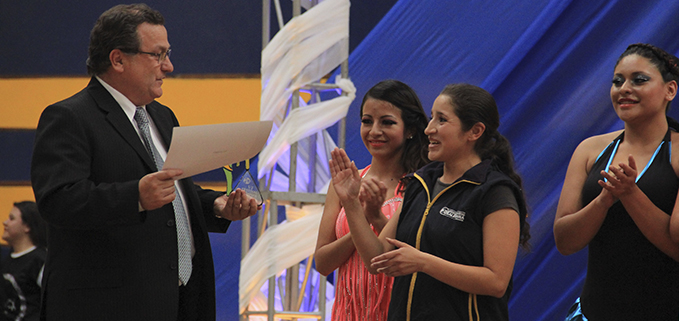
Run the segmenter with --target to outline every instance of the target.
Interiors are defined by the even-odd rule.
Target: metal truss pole
[[[263,208],[257,215],[258,219],[257,239],[263,234],[266,228],[270,228],[277,225],[278,215],[278,207],[279,203],[295,205],[300,207],[305,204],[321,204],[325,202],[325,194],[315,193],[316,187],[315,174],[316,135],[311,135],[308,153],[310,161],[309,168],[310,182],[306,187],[298,188],[296,180],[297,172],[297,156],[299,147],[297,143],[292,144],[290,150],[289,186],[287,192],[280,192],[270,191],[271,181],[275,169],[271,170],[268,183],[265,178],[260,180],[260,185],[265,202]],[[318,302],[319,310],[312,312],[299,312],[306,289],[311,283],[309,279],[313,256],[307,259],[306,269],[301,289],[299,285],[299,263],[287,270],[285,283],[285,287],[278,286],[282,300],[284,311],[275,311],[275,298],[277,290],[276,277],[271,277],[268,281],[267,311],[252,311],[246,310],[240,317],[241,321],[248,320],[250,315],[267,316],[267,320],[272,321],[276,319],[289,320],[296,320],[300,318],[325,320],[326,306],[326,277],[321,275],[318,290]],[[270,32],[271,26],[271,3],[273,2],[279,29],[283,29],[284,23],[280,4],[280,0],[262,0],[262,49],[267,46],[271,38]],[[319,102],[321,98],[320,93],[326,90],[334,90],[338,88],[335,84],[314,83],[304,87],[303,90],[311,94],[310,103]],[[251,240],[250,231],[250,218],[243,221],[242,249],[242,258],[246,255],[249,250]],[[292,11],[293,17],[301,15],[302,7],[302,1],[309,8],[317,4],[320,0],[292,0]],[[346,119],[342,118],[339,123],[338,136],[338,146],[344,148],[346,143]],[[299,107],[300,90],[293,93],[290,105],[290,111]],[[348,61],[345,60],[340,66],[341,78],[348,78]],[[348,40],[345,47],[348,48]]]

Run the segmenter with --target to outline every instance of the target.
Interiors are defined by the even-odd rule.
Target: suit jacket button
[[[170,269],[175,270],[177,270],[177,263],[174,263],[170,264]]]
[[[175,225],[175,221],[173,220],[168,220],[167,225],[169,227],[174,227]]]

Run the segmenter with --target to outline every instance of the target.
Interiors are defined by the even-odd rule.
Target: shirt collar
[[[484,182],[492,165],[492,161],[489,159],[485,159],[468,170],[459,178],[455,181],[465,180],[479,184]],[[416,171],[417,175],[425,179],[432,187],[435,182],[443,173],[444,162],[433,161]]]
[[[9,255],[13,258],[17,258],[26,254],[36,249],[36,246],[33,246],[28,249],[24,251],[17,253],[12,253]]]
[[[95,76],[96,78],[102,85],[112,96],[116,100],[130,120],[130,121],[134,121],[134,114],[135,116],[137,106],[134,105],[127,97],[107,83],[99,77]],[[144,105],[140,107],[145,107]]]

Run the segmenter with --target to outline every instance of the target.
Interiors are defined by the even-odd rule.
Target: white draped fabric
[[[350,103],[354,100],[356,90],[351,80],[338,78],[336,83],[347,95],[292,110],[276,133],[269,140],[268,144],[259,155],[258,171],[260,178],[270,170],[282,154],[288,150],[291,144],[332,125],[345,116],[348,110]]]
[[[274,124],[267,145],[259,155],[258,166],[259,179],[271,172],[273,176],[270,190],[288,190],[272,188],[287,185],[286,173],[276,173],[289,167],[289,149],[291,144],[300,142],[300,150],[297,161],[298,173],[309,173],[308,164],[315,163],[316,181],[313,192],[323,192],[329,180],[327,161],[329,152],[335,145],[325,129],[346,116],[350,104],[355,98],[356,89],[350,80],[338,77],[335,81],[342,95],[332,99],[307,105],[301,101],[300,107],[288,112],[288,106],[293,92],[327,75],[348,58],[349,0],[325,0],[287,23],[275,36],[262,52],[262,88],[260,112],[260,120],[273,120]],[[309,205],[300,210],[286,205],[287,218],[296,213],[302,217],[267,229],[257,241],[241,262],[241,271],[239,281],[239,309],[241,314],[259,293],[262,286],[267,279],[296,264],[314,253],[323,205]],[[317,155],[309,155],[303,147],[311,144],[303,138],[316,134],[317,140],[316,145]],[[303,174],[295,178],[297,182],[311,180]],[[271,171],[278,162],[278,170]]]
[[[323,205],[309,205],[300,209],[286,205],[286,213],[288,217],[302,217],[294,221],[289,220],[266,230],[241,262],[241,269],[239,281],[239,307],[241,314],[247,308],[250,303],[258,294],[262,286],[267,279],[298,263],[309,256],[314,252],[318,233],[318,228],[322,215]]]
[[[326,101],[301,107],[293,111],[286,117],[288,103],[293,92],[310,83],[319,80],[348,58],[349,0],[326,0],[299,16],[292,19],[276,35],[262,52],[262,92],[260,110],[260,120],[274,120],[272,134],[267,145],[259,155],[258,168],[259,178],[267,174],[274,166],[279,157],[294,143],[337,122],[346,115],[349,105],[355,97],[355,88],[349,79],[338,79],[336,83],[345,95]]]

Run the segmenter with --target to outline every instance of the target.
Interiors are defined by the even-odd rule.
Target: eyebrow
[[[631,75],[632,77],[641,75],[649,77],[652,77],[650,73],[642,71],[634,71],[636,72],[632,72]],[[625,78],[623,77],[625,76],[621,73],[615,73],[614,76],[621,77]]]
[[[163,45],[159,44],[160,45],[153,45],[153,49],[151,50],[157,50],[166,51],[172,48],[170,47],[172,46],[167,46],[167,47]],[[140,46],[141,48],[141,43]]]
[[[386,118],[397,118],[397,116],[396,115],[388,114],[389,115],[384,115],[380,117],[379,118],[379,119]],[[368,116],[366,117],[374,118],[375,118],[375,117],[369,114],[365,114],[365,113],[361,116],[363,117]]]

